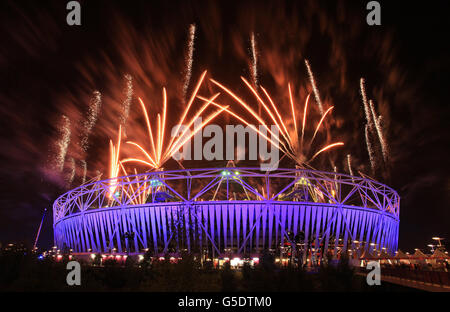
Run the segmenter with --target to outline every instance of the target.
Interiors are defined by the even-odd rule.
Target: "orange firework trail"
[[[266,125],[266,124],[259,114],[258,114],[246,103],[244,101],[223,85],[216,81],[212,79],[209,80],[220,87],[233,97],[236,101],[248,111],[265,129],[267,131],[271,134],[272,137],[277,137],[277,135],[270,130]],[[256,90],[243,78],[241,77],[244,81],[254,93],[261,102],[265,109],[268,109],[264,102],[260,98],[257,94]],[[231,114],[239,120],[243,122],[252,128],[257,128],[250,126],[250,122],[248,122],[243,118],[233,113],[229,110],[226,111]],[[256,131],[265,138],[269,140],[273,144],[275,143],[271,140],[261,132]],[[285,148],[286,148],[285,144],[277,139],[277,145],[280,144]]]
[[[120,122],[122,126],[124,132],[125,134],[125,126],[127,122],[129,115],[131,105],[133,97],[133,79],[131,75],[127,74],[124,77],[126,81],[125,95],[125,99],[122,104],[122,110],[120,118]]]
[[[292,95],[290,84],[288,84],[289,95],[291,107],[292,113],[293,122],[295,130],[295,133],[298,133],[297,127],[296,116],[294,104],[293,100]],[[305,106],[307,105],[306,103]]]
[[[338,143],[333,143],[326,146],[313,155],[313,157],[309,160],[311,161],[315,159],[319,154],[332,148],[336,146],[341,146],[345,144],[342,142],[336,142]]]
[[[111,179],[108,197],[112,197],[114,193],[117,186],[117,178],[119,173],[120,167],[120,161],[119,159],[121,144],[122,128],[120,124],[119,127],[119,131],[116,145],[110,139],[110,159],[109,178]]]
[[[188,131],[193,124],[218,96],[219,92],[210,98],[195,114],[188,122],[186,126],[181,131],[181,127],[184,123],[206,74],[206,70],[202,75],[177,125],[173,134],[180,136],[172,136],[168,144],[165,143],[167,108],[167,96],[165,88],[163,90],[163,113],[157,115],[157,128],[155,133],[152,129],[149,117],[144,103],[140,97],[139,100],[146,122],[150,147],[151,151],[147,150],[138,143],[129,141],[127,143],[137,148],[144,158],[134,157],[121,160],[121,163],[135,162],[143,164],[155,170],[161,169],[165,162],[174,156],[174,154],[200,130],[222,112],[228,108],[219,105],[219,109],[214,112],[209,114],[199,127],[192,132],[188,133]]]
[[[388,151],[386,142],[384,138],[382,129],[380,123],[380,119],[382,118],[377,118],[375,111],[374,105],[372,100],[369,100],[369,103],[375,126],[381,147],[384,161],[387,161],[388,154],[387,156]]]
[[[209,79],[232,97],[256,119],[272,136],[273,140],[264,135],[255,129],[253,129],[273,144],[276,143],[275,146],[279,146],[280,150],[300,165],[305,165],[312,161],[322,153],[338,146],[344,145],[343,141],[329,144],[321,148],[310,158],[307,157],[311,149],[313,141],[321,127],[325,118],[333,107],[330,107],[322,116],[315,130],[314,135],[305,149],[303,145],[305,128],[307,123],[307,115],[309,96],[306,98],[302,122],[301,133],[301,137],[299,138],[294,100],[292,94],[290,84],[288,84],[289,97],[291,109],[293,125],[294,129],[288,129],[275,104],[267,91],[261,85],[261,88],[269,101],[271,106],[271,109],[260,96],[257,91],[245,78],[240,77],[246,85],[255,96],[266,112],[270,119],[277,127],[281,135],[279,139],[266,125],[267,123],[261,115],[256,113],[250,106],[230,90],[220,83],[212,79]],[[248,125],[251,125],[248,121],[232,112],[228,110],[226,111]]]
[[[83,135],[81,139],[81,145],[82,149],[86,152],[88,148],[88,144],[89,136],[97,121],[99,112],[101,108],[102,98],[101,94],[98,90],[93,93],[93,97],[90,103],[88,112],[87,117],[83,124]]]
[[[228,106],[223,109],[227,112],[227,113],[234,117],[248,126],[254,131],[260,135],[268,141],[275,145],[276,145],[280,142],[278,140],[276,141],[271,140],[267,135],[257,129],[256,127],[246,120],[229,109],[228,110]],[[210,100],[201,96],[196,96],[200,99],[207,102],[210,101],[211,101],[211,104],[220,108],[222,108],[222,106]]]

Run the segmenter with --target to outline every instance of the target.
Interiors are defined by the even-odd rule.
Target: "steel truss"
[[[53,206],[55,242],[60,249],[70,248],[77,252],[108,252],[115,248],[120,252],[141,252],[149,248],[157,254],[183,250],[190,252],[208,251],[215,255],[222,255],[227,249],[242,254],[255,254],[289,240],[295,249],[292,237],[303,231],[306,245],[323,246],[327,250],[331,246],[337,251],[339,241],[343,241],[343,249],[352,248],[359,242],[367,250],[371,244],[393,255],[397,249],[400,199],[397,193],[389,187],[366,177],[358,177],[305,169],[280,169],[268,172],[261,171],[257,168],[206,168],[145,173],[90,183],[71,190],[57,199]],[[134,233],[134,238],[130,240],[125,233]]]

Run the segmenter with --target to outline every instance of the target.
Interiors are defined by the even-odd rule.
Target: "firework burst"
[[[266,118],[260,114],[256,113],[249,105],[229,89],[222,84],[212,79],[209,79],[236,100],[250,115],[260,123],[271,136],[271,139],[258,130],[253,125],[252,129],[257,132],[281,150],[286,155],[295,161],[298,165],[302,166],[307,165],[322,153],[338,146],[344,145],[344,142],[336,142],[322,146],[318,151],[313,154],[313,143],[317,134],[321,129],[325,119],[333,107],[330,107],[327,111],[323,113],[321,118],[316,127],[314,134],[309,142],[305,144],[304,141],[305,130],[307,123],[308,104],[310,96],[308,94],[305,103],[300,134],[298,130],[295,105],[290,84],[288,84],[288,88],[291,111],[291,114],[293,129],[288,127],[288,123],[281,115],[271,97],[264,87],[260,87],[269,102],[271,107],[269,107],[256,90],[244,77],[240,77],[262,106],[267,114]],[[266,126],[267,122],[267,118],[276,125],[281,137],[275,134]],[[229,110],[227,112],[250,127],[251,123],[244,118],[236,114]],[[206,98],[200,97],[202,100],[206,101]]]
[[[150,120],[145,104],[140,97],[139,100],[146,123],[150,149],[145,149],[142,145],[132,141],[127,141],[126,143],[135,147],[144,157],[132,157],[121,160],[122,164],[131,162],[144,164],[152,169],[158,170],[161,169],[165,162],[174,156],[184,144],[190,140],[193,136],[222,112],[228,109],[228,107],[219,106],[219,109],[214,112],[209,114],[199,127],[196,127],[191,133],[187,132],[194,123],[219,95],[219,92],[209,99],[200,109],[196,111],[194,115],[182,129],[193,103],[202,84],[207,72],[205,71],[201,76],[190,99],[187,104],[185,109],[179,121],[175,127],[175,131],[171,133],[177,134],[181,132],[179,136],[172,136],[170,140],[165,140],[167,121],[167,93],[165,88],[163,88],[163,110],[162,115],[157,113],[156,132],[152,128]]]
[[[120,158],[119,160],[121,146],[122,130],[121,126],[119,124],[119,129],[118,136],[116,144],[114,144],[112,140],[109,141],[110,151],[110,157],[109,178],[111,179],[109,191],[108,197],[112,197],[114,193],[117,186],[117,178],[119,174],[120,168]]]

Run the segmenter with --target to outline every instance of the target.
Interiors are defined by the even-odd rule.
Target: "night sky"
[[[330,171],[332,162],[340,172],[347,173],[345,165],[346,154],[351,154],[356,168],[393,187],[401,195],[400,249],[411,252],[415,246],[427,251],[426,246],[436,234],[450,241],[449,116],[449,76],[450,65],[448,1],[432,1],[415,5],[408,1],[381,1],[382,26],[366,25],[366,1],[277,1],[273,2],[191,1],[80,1],[82,9],[82,26],[66,25],[66,1],[3,1],[0,7],[0,182],[0,242],[22,242],[32,244],[45,206],[50,208],[42,231],[40,246],[44,248],[52,245],[52,203],[63,192],[80,184],[79,168],[71,185],[67,185],[63,174],[54,169],[55,147],[62,113],[72,121],[71,142],[66,156],[74,159],[77,165],[83,159],[87,162],[89,177],[105,170],[109,139],[116,136],[119,103],[123,100],[125,73],[134,78],[135,94],[160,104],[162,85],[169,89],[169,107],[179,108],[185,67],[185,52],[189,25],[195,23],[197,27],[192,74],[194,82],[205,68],[211,76],[240,92],[244,91],[239,76],[249,77],[249,35],[254,31],[258,45],[260,83],[277,94],[280,101],[285,98],[285,87],[288,81],[296,86],[298,98],[304,98],[310,87],[304,64],[305,57],[310,61],[325,106],[334,105],[333,120],[329,125],[331,134],[345,141],[345,146],[312,165],[317,168]],[[364,139],[364,113],[358,88],[360,77],[366,78],[367,92],[382,116],[390,151],[389,162],[380,164],[372,174]],[[103,96],[102,111],[89,139],[89,149],[81,152],[78,144],[81,124],[92,94],[97,89]],[[130,135],[141,135],[135,122],[130,128]],[[222,166],[226,164],[204,162],[194,166]],[[212,87],[209,83],[202,92],[212,94]],[[138,109],[134,101],[131,110]],[[293,166],[287,162],[282,167]]]

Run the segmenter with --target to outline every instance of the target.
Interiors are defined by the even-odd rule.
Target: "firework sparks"
[[[367,98],[365,87],[365,82],[364,78],[360,78],[360,89],[362,97],[364,109],[365,114],[369,132],[372,134],[376,133],[381,147],[381,151],[383,156],[383,160],[387,163],[388,155],[388,150],[387,143],[384,137],[383,132],[380,121],[381,121],[381,116],[377,117],[376,112],[373,101]]]
[[[62,172],[64,165],[65,159],[70,141],[71,133],[71,124],[70,120],[67,116],[63,115],[62,114],[61,121],[61,125],[59,129],[59,139],[56,144],[57,146],[57,151],[55,161],[56,159],[56,169],[60,172]]]
[[[288,131],[284,122],[275,105],[268,92],[262,87],[261,88],[265,94],[271,104],[272,107],[276,114],[278,118],[280,123],[283,127],[284,132],[281,134],[288,133]],[[275,121],[275,122],[279,128],[279,126],[278,123]],[[276,120],[273,117],[272,117],[273,120]],[[287,139],[286,136],[285,138]],[[288,139],[287,141],[289,141]]]
[[[120,161],[119,159],[121,144],[122,129],[120,125],[119,126],[119,131],[118,135],[117,142],[115,145],[111,139],[110,142],[110,159],[109,178],[112,179],[110,183],[110,186],[108,196],[109,197],[113,196],[113,192],[114,193],[117,186],[117,178],[119,173],[120,167]]]
[[[305,64],[307,69],[310,82],[312,86],[314,95],[321,114],[322,116],[323,114],[323,106],[320,97],[319,91],[316,84],[309,62],[305,58]]]
[[[122,110],[120,118],[120,123],[122,126],[122,128],[125,135],[126,129],[125,127],[129,116],[129,114],[131,105],[133,97],[134,92],[133,87],[133,79],[131,75],[127,74],[124,77],[126,81],[125,95],[125,99],[122,104]]]
[[[136,168],[134,169],[135,177],[133,182],[131,181],[128,172],[121,162],[120,165],[125,175],[125,178],[129,184],[129,189],[128,191],[124,188],[121,188],[125,196],[135,205],[140,204],[145,204],[148,196],[151,192],[153,188],[147,188],[147,183],[148,176],[139,177]],[[141,194],[137,196],[131,196],[129,192],[131,189],[131,194]]]
[[[186,135],[187,131],[216,98],[218,97],[219,93],[216,94],[207,101],[195,114],[189,121],[184,129],[178,137],[173,136],[168,144],[164,144],[167,110],[167,96],[165,88],[163,90],[163,111],[162,118],[160,114],[157,115],[157,127],[155,136],[151,126],[149,117],[143,101],[139,98],[147,126],[148,135],[152,152],[148,151],[138,143],[130,141],[125,142],[135,147],[146,157],[144,159],[136,157],[123,159],[120,163],[135,162],[143,164],[157,170],[162,168],[163,164],[168,160],[189,140],[206,125],[222,112],[228,108],[220,106],[218,110],[208,115],[201,125],[188,135]],[[176,127],[175,133],[178,133],[186,118],[206,74],[206,70],[202,75]]]
[[[306,98],[303,119],[302,120],[302,132],[300,140],[298,132],[295,107],[290,84],[288,84],[289,97],[294,129],[288,130],[284,121],[267,91],[261,85],[261,88],[270,102],[273,111],[268,107],[251,84],[247,82],[245,78],[241,78],[247,86],[256,97],[278,129],[281,134],[281,139],[274,135],[266,125],[267,123],[260,114],[255,113],[250,106],[230,90],[220,83],[212,79],[209,79],[232,97],[256,119],[271,135],[276,140],[275,145],[286,155],[295,161],[300,165],[306,165],[322,153],[335,147],[344,145],[343,141],[326,145],[308,159],[306,155],[310,152],[312,142],[315,136],[320,129],[324,119],[333,107],[329,108],[323,115],[317,126],[314,136],[307,149],[303,149],[303,140],[304,132],[307,122],[306,116],[308,107],[309,96]],[[227,112],[246,124],[250,126],[249,122],[240,116],[228,110]],[[263,135],[264,138],[274,144],[274,141]],[[261,135],[263,134],[254,129]]]
[[[255,112],[251,107],[240,98],[236,95],[230,90],[223,85],[213,79],[210,79],[211,83],[212,82],[224,90],[231,96],[242,106],[264,127],[266,131],[270,133],[272,137],[277,137],[267,126],[262,117]],[[250,89],[257,93],[245,79],[245,78],[241,77],[242,80],[248,85]],[[248,125],[249,125],[243,118],[239,117],[238,119],[244,122]],[[280,144],[284,147],[285,147],[284,143],[280,141],[277,139]],[[263,105],[267,110],[267,105]],[[236,117],[235,113],[234,116]]]
[[[382,151],[384,161],[386,162],[388,157],[388,150],[387,146],[383,133],[382,128],[379,122],[381,118],[377,118],[374,107],[373,101],[369,99],[369,103],[371,110],[375,126],[376,131],[378,136]]]
[[[369,106],[372,119],[373,122],[376,127],[377,122],[377,118],[378,119],[376,115],[373,101],[369,99]]]
[[[255,126],[251,124],[246,120],[232,111],[228,109],[228,105],[227,107],[222,107],[221,105],[214,102],[209,99],[205,98],[201,96],[198,96],[198,98],[206,102],[212,101],[210,103],[219,108],[224,108],[224,112],[225,111],[229,114],[245,124],[246,125],[250,127],[251,129],[276,146],[278,146],[279,142],[277,139],[277,142],[276,142],[272,140],[268,137],[262,132],[258,130]]]
[[[291,107],[292,115],[295,131],[296,135],[298,133],[297,126],[296,118],[296,114],[293,99],[290,84],[288,84],[289,96]],[[293,137],[296,138],[296,136]]]
[[[301,149],[303,149],[304,132],[305,132],[306,119],[308,107],[309,97],[310,99],[310,94],[308,94],[307,98],[306,98],[303,115],[302,124],[301,144]],[[319,122],[319,126],[320,128],[320,124]]]
[[[360,81],[360,90],[363,102],[363,106],[365,114],[367,125],[369,126],[369,130],[372,131],[373,131],[373,127],[374,128],[372,119],[369,106],[365,89],[365,82],[364,78],[361,78]]]
[[[351,155],[349,154],[347,154],[347,164],[349,172],[350,175],[353,176],[353,172],[351,164]]]
[[[89,136],[98,118],[98,115],[100,111],[102,99],[101,94],[98,90],[93,93],[93,98],[91,99],[88,111],[87,116],[83,124],[83,135],[81,139],[81,145],[82,149],[86,152],[88,148],[89,138]]]
[[[369,159],[371,164],[372,171],[376,170],[375,169],[375,157],[373,152],[372,145],[370,141],[369,132],[369,128],[367,124],[366,123],[365,130],[365,141],[366,139],[367,150],[369,155]]]
[[[310,160],[311,161],[315,159],[319,154],[336,146],[341,146],[345,144],[342,142],[338,142],[336,143],[330,144],[326,146],[320,150],[315,154],[314,155]]]
[[[87,168],[87,162],[85,160],[81,160],[81,164],[83,171],[82,179],[82,183],[80,184],[84,184],[86,182]]]
[[[194,53],[194,47],[196,30],[196,26],[195,24],[191,24],[189,28],[189,39],[187,45],[186,57],[185,58],[186,65],[184,81],[183,90],[183,99],[186,100],[186,97],[190,82],[192,74],[193,57]]]
[[[68,161],[69,165],[69,171],[66,177],[67,187],[71,187],[70,186],[74,180],[76,167],[75,164],[75,160],[73,157],[69,157]]]
[[[258,73],[257,69],[258,61],[258,57],[256,45],[256,41],[254,33],[252,31],[250,39],[251,49],[251,61],[252,59],[251,66],[251,74],[252,80],[254,87],[257,87],[258,85]]]

